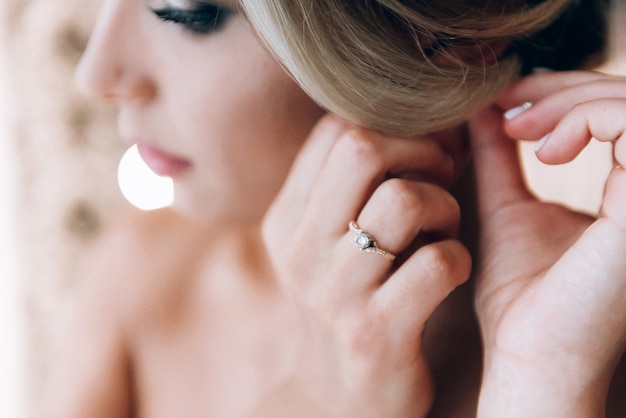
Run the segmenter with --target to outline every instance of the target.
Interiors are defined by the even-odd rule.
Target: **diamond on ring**
[[[382,256],[390,260],[394,260],[396,256],[377,247],[375,240],[366,232],[358,228],[356,222],[352,221],[349,224],[349,228],[355,235],[352,241],[355,246],[361,251],[371,252]]]

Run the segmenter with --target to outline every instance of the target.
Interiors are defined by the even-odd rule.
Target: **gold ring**
[[[382,256],[392,261],[395,260],[396,256],[386,251],[381,249],[377,246],[376,242],[370,234],[360,229],[354,220],[349,223],[349,230],[353,232],[355,236],[351,242],[361,251],[371,252]]]

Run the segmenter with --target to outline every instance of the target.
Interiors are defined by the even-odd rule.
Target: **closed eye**
[[[219,30],[232,14],[229,9],[213,4],[202,2],[190,2],[194,4],[193,8],[186,9],[173,7],[168,5],[162,8],[152,10],[156,17],[163,21],[183,26],[184,30],[191,32],[192,34],[205,35]]]

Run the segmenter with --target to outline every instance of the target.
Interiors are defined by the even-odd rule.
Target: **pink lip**
[[[158,175],[172,177],[179,175],[191,168],[192,165],[190,161],[176,157],[166,152],[142,142],[137,142],[138,151],[141,157],[151,170],[155,172]]]

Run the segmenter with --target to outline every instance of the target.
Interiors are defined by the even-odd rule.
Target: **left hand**
[[[290,336],[294,361],[279,386],[254,412],[272,416],[301,416],[303,409],[314,410],[316,416],[359,417],[377,417],[426,416],[433,401],[434,384],[422,345],[422,335],[426,322],[436,308],[454,288],[469,277],[471,262],[469,253],[457,238],[460,214],[457,202],[444,187],[453,179],[457,165],[455,157],[443,144],[444,138],[437,136],[396,137],[350,126],[334,115],[327,115],[318,123],[300,152],[282,189],[263,220],[263,241],[276,283],[289,304],[296,330]],[[395,260],[389,254],[361,252],[353,243],[356,231],[348,230],[351,220],[374,235],[382,249],[398,256]]]
[[[534,107],[511,120],[504,120],[501,111],[493,106],[474,118],[470,127],[475,156],[481,230],[481,263],[478,274],[476,305],[485,347],[485,369],[478,416],[603,416],[606,391],[615,366],[626,345],[626,173],[623,167],[626,162],[626,79],[587,72],[543,73],[528,77],[507,90],[498,103],[502,108],[510,109],[526,101],[534,102]],[[540,202],[526,189],[519,165],[513,139],[537,140],[552,132],[537,154],[539,159],[547,163],[562,163],[572,160],[592,138],[615,143],[615,158],[621,165],[614,169],[607,183],[601,214],[597,220],[561,206]]]

